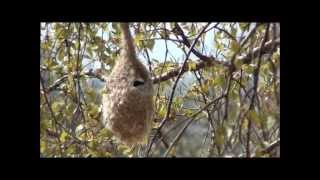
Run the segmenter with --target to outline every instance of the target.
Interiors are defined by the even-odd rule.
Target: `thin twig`
[[[46,87],[44,85],[44,80],[41,75],[41,72],[40,75],[40,81],[42,88],[44,91],[43,95],[46,103],[53,119],[54,121],[54,129],[56,134],[58,131],[57,127],[58,121],[54,113],[50,103],[47,96],[46,91]],[[61,145],[60,147],[61,142],[59,137],[56,137],[57,140],[59,144],[60,155],[62,155],[62,150]]]
[[[266,154],[267,154],[273,151],[276,147],[280,146],[280,139],[278,139],[273,142],[267,147],[263,150],[262,149],[261,153]]]
[[[237,39],[233,36],[226,30],[218,27],[219,26],[215,26],[212,28],[218,29],[218,30],[223,32],[229,36],[232,40],[237,41]]]
[[[180,73],[181,67],[174,69],[166,73],[161,73],[161,75],[153,78],[153,83],[156,84],[161,82],[166,81],[175,77]],[[206,62],[202,61],[197,63],[195,67],[192,71],[197,71],[206,67],[209,67],[214,65],[215,64],[226,65],[226,64],[219,60],[214,60],[216,61]],[[58,79],[51,85],[49,86],[47,90],[50,91],[54,90],[62,84],[68,77],[68,75],[64,75]],[[274,44],[276,46],[280,44],[280,40],[278,38],[276,41],[270,40],[268,43],[267,41],[261,52],[263,53],[267,53]],[[255,48],[252,53],[249,53],[245,55],[241,56],[240,55],[237,59],[241,60],[239,61],[247,62],[247,59],[251,58],[252,55],[256,56],[258,54],[256,53],[260,51],[260,48]],[[91,69],[91,71],[86,72],[79,76],[81,76],[86,75],[90,77],[99,79],[100,81],[104,82],[106,81],[104,77],[97,73],[94,73]],[[182,73],[189,71],[189,68],[184,68]],[[185,67],[189,67],[189,63],[188,65]]]
[[[160,125],[156,133],[156,134],[152,140],[149,147],[148,146],[147,155],[148,155],[153,144],[156,136],[160,131],[161,129],[169,118],[169,117],[171,110],[171,106],[173,99],[175,91],[176,88],[179,80],[183,73],[183,70],[187,64],[187,62],[191,53],[192,50],[196,44],[198,40],[201,36],[202,34],[205,30],[210,24],[209,22],[202,30],[194,41],[188,52],[186,57],[181,68],[176,80],[173,85],[173,86],[170,97],[168,104],[168,107],[167,112],[165,117],[160,124]]]
[[[197,112],[193,114],[181,130],[172,142],[167,150],[164,155],[164,157],[166,157],[173,147],[177,142],[180,138],[182,134],[183,134],[185,130],[197,116],[205,110],[209,108],[212,104],[214,104],[225,96],[224,95],[223,93],[222,95],[215,99],[209,103],[207,104]]]
[[[165,152],[163,156],[166,157],[167,157],[168,153],[171,151],[174,146],[178,141],[179,140],[186,129],[191,123],[194,119],[193,117],[191,120],[190,118],[181,130],[180,130],[178,134],[174,139],[173,141],[170,145],[166,152]]]
[[[268,37],[268,33],[269,27],[270,24],[267,24],[267,26],[264,37],[261,44],[260,49],[259,55],[258,58],[258,63],[257,67],[254,72],[254,80],[253,93],[250,104],[249,108],[249,112],[251,110],[253,110],[254,106],[254,100],[256,96],[257,92],[258,83],[259,79],[259,74],[261,63],[261,59],[262,55],[261,50],[264,45],[265,44]],[[247,135],[246,152],[246,156],[249,157],[250,157],[250,139],[251,131],[252,121],[250,117],[248,120]]]
[[[153,78],[153,82],[154,84],[162,82],[170,79],[176,77],[179,73],[181,69],[181,67],[179,67],[168,72],[160,75],[161,76],[155,77]],[[205,61],[203,61],[196,63],[196,67],[191,71],[198,71],[199,69],[203,69],[203,68],[212,66],[216,64],[219,64],[228,67],[230,66],[226,63],[220,60],[218,60],[214,59],[207,57],[213,61],[203,62]],[[255,57],[260,50],[260,47],[253,49],[253,52],[249,53],[245,55],[240,56],[236,59],[238,59],[243,62],[247,62],[247,59],[251,58],[253,54]],[[262,53],[267,53],[273,45],[277,46],[280,42],[280,40],[275,40],[277,41],[270,40],[270,41],[266,43],[262,50]],[[190,70],[188,69],[190,68],[186,68],[182,70],[184,73]],[[188,66],[186,67],[189,67],[189,63]]]

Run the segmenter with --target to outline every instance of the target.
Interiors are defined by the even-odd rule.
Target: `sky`
[[[163,62],[165,58],[165,53],[166,49],[165,42],[164,40],[155,40],[155,43],[153,48],[152,51],[148,51],[150,59],[155,59],[159,61],[159,62]],[[167,59],[171,57],[173,57],[177,60],[181,62],[183,59],[184,61],[185,56],[184,52],[171,41],[168,40],[167,43],[168,49],[169,51]],[[207,49],[211,46],[211,51],[212,53],[212,47],[214,47],[214,34],[212,29],[211,31],[207,32],[205,38],[205,46]],[[147,64],[147,60],[143,54],[142,53],[138,53],[138,57],[146,66]],[[103,39],[106,40],[108,39],[108,33],[104,33],[104,35]],[[191,59],[197,59],[197,57],[191,53],[190,58]],[[215,23],[212,23],[208,28],[212,27]],[[207,23],[202,23],[200,24],[204,25]],[[101,34],[101,31],[99,31],[98,34]],[[130,32],[132,33],[134,37],[134,35],[133,31]],[[99,64],[94,65],[99,67]],[[176,38],[174,37],[169,37],[174,39]],[[111,23],[109,26],[111,27]],[[210,52],[210,51],[206,51],[209,52]]]
[[[155,40],[155,44],[153,49],[152,51],[148,51],[150,59],[155,59],[159,61],[159,62],[163,62],[165,58],[165,53],[166,49],[165,42],[164,40]],[[185,59],[185,55],[183,51],[178,47],[172,41],[168,40],[167,42],[169,53],[167,58],[174,57],[177,61],[181,62]],[[214,29],[209,30],[211,31],[206,32],[204,44],[205,44],[205,50],[203,53],[208,56],[214,55],[214,50],[215,46],[214,39]],[[147,60],[145,56],[141,53],[138,53],[138,57],[146,66],[147,64]],[[88,69],[93,68],[93,69],[98,68],[100,67],[100,63],[96,62],[91,65],[87,66]],[[103,40],[108,40],[108,33],[105,32],[103,36]],[[195,55],[191,53],[190,58],[190,59],[194,60],[198,59]],[[88,64],[91,61],[88,59],[84,59],[84,65]],[[217,23],[211,23],[209,27],[206,29],[208,29],[212,27]],[[113,24],[109,23],[109,25],[108,29],[111,30]],[[203,27],[206,23],[198,23],[199,25]],[[45,34],[45,30],[41,30],[41,35]],[[99,35],[102,34],[101,29],[97,34]],[[177,39],[173,35],[172,39]],[[131,30],[133,35],[134,36],[132,29]],[[221,59],[223,58],[221,57],[217,57]],[[198,51],[200,51],[199,48]]]
[[[165,42],[164,40],[155,40],[155,43],[153,48],[152,51],[148,51],[150,59],[155,59],[159,61],[159,62],[163,62],[165,58],[165,53],[166,49]],[[197,49],[197,50],[205,55],[210,56],[215,56],[214,53],[215,44],[214,41],[214,29],[209,30],[211,31],[206,32],[205,36],[204,45],[204,52],[201,52],[201,49]],[[185,58],[185,53],[171,41],[169,40],[168,39],[167,44],[169,52],[168,55],[167,60],[173,57],[179,62],[182,63],[182,62]],[[96,61],[94,63],[89,59],[84,58],[83,60],[83,64],[86,68],[85,67],[84,71],[91,69],[101,68],[100,62]],[[189,73],[185,73],[181,80],[187,86],[188,86],[194,81],[194,77]],[[147,66],[147,60],[145,56],[140,52],[139,54],[138,52],[138,57],[142,62],[144,64]],[[103,37],[103,39],[107,41],[109,38],[108,39],[108,34],[105,30]],[[196,60],[198,59],[195,55],[191,53],[189,59]],[[212,27],[217,23],[211,23],[209,27],[206,28],[208,29]],[[199,23],[200,27],[202,27],[207,24],[205,23]],[[110,22],[108,30],[112,30],[112,25]],[[97,35],[102,35],[102,30],[98,31]],[[41,35],[45,34],[45,30],[41,30]],[[131,32],[133,36],[135,36],[131,28]],[[173,36],[169,38],[175,39],[177,38]],[[178,87],[182,87],[179,82]],[[223,59],[220,55],[219,59]],[[237,34],[238,37],[241,34]],[[188,51],[188,49],[185,50]],[[195,35],[194,38],[196,37]]]

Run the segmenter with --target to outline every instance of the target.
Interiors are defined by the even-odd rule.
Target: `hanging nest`
[[[136,58],[132,41],[129,31],[124,31],[123,36],[122,52],[113,69],[106,81],[106,90],[102,97],[102,121],[106,128],[108,128],[112,132],[114,136],[127,145],[142,144],[146,142],[149,133],[151,129],[151,125],[153,113],[153,84],[149,73],[142,63]]]

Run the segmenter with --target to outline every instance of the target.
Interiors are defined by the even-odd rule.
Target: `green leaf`
[[[193,115],[194,113],[195,112],[191,109],[185,109],[185,114],[184,112],[185,116],[189,117]]]
[[[216,32],[215,35],[215,40],[220,40],[222,36],[222,30],[221,32],[220,30]]]
[[[52,70],[54,67],[58,65],[58,63],[54,61],[50,58],[46,59],[43,60],[43,65],[47,67],[49,69],[47,70]]]
[[[231,35],[234,37],[236,37],[237,33],[237,29],[233,26],[231,26]]]
[[[76,41],[75,46],[77,52],[80,46],[81,49],[81,43],[80,45],[79,41]]]
[[[251,110],[250,112],[249,110],[249,116],[252,121],[257,125],[260,126],[261,125],[261,121],[258,115],[255,110]]]
[[[176,109],[180,108],[182,106],[183,102],[182,98],[178,96],[176,97],[175,97],[172,103],[173,103],[173,107]]]
[[[138,48],[142,48],[142,46],[143,34],[141,33],[137,33],[135,37],[134,38],[134,42],[137,46]]]
[[[252,74],[254,72],[255,66],[256,65],[250,64],[251,65],[244,64],[243,67],[243,71],[249,74]]]
[[[219,126],[217,130],[215,138],[215,141],[219,146],[223,145],[225,140],[226,130],[224,126]]]
[[[65,151],[65,153],[69,156],[73,154],[75,154],[77,149],[75,144],[72,144],[69,146],[68,147]]]
[[[86,92],[86,96],[92,101],[94,101],[96,98],[96,92],[92,89],[88,89]]]
[[[104,155],[106,157],[112,157],[112,154],[109,152],[105,152]]]
[[[124,150],[123,153],[123,154],[127,155],[131,155],[132,153],[133,148],[128,148]]]
[[[47,149],[47,142],[43,140],[40,140],[40,151],[41,153],[45,153]]]
[[[279,62],[280,58],[280,53],[279,48],[274,54],[273,52],[272,58],[271,58],[273,63],[277,63],[276,64]]]
[[[87,48],[87,51],[90,57],[93,57],[93,54],[91,46]]]
[[[58,58],[58,59],[62,61],[64,59],[65,55],[64,49],[62,49],[59,51]]]
[[[225,82],[225,78],[221,76],[217,77],[214,81],[214,85],[217,86],[222,86]]]
[[[231,49],[233,52],[237,52],[238,51],[240,47],[239,43],[233,40],[232,39],[231,45]]]
[[[68,136],[68,133],[64,131],[63,131],[60,136],[60,140],[63,144],[65,142]]]
[[[240,26],[241,31],[245,31],[248,24],[249,23],[239,23],[239,28]],[[248,28],[247,27],[247,29],[248,29]]]
[[[42,45],[40,46],[42,50],[48,50],[49,48],[49,43],[45,42],[40,44]]]
[[[47,119],[41,119],[40,124],[40,129],[42,134],[46,129],[47,129],[52,126],[51,125],[51,124],[49,120]]]
[[[117,148],[119,152],[123,153],[124,151],[128,151],[128,149],[130,149],[128,146],[120,144]]]
[[[68,73],[68,82],[71,84],[73,84],[73,77],[72,73]]]
[[[100,136],[104,138],[111,138],[113,134],[112,133],[111,131],[106,128],[103,128],[103,129],[99,131],[98,136]]]
[[[81,135],[84,129],[84,126],[81,124],[77,126],[75,130],[76,135],[79,136]]]
[[[244,118],[243,122],[241,126],[242,129],[246,129],[248,126],[249,121],[248,120],[247,118]]]
[[[275,117],[271,116],[268,116],[267,119],[267,123],[266,121],[267,127],[268,129],[273,128],[271,127],[275,124],[273,123],[276,123],[276,121]]]
[[[240,59],[235,59],[235,63],[236,69],[240,69],[243,64],[243,61],[239,60]]]
[[[167,112],[166,108],[167,109],[165,104],[162,104],[159,111],[159,115],[160,117],[164,117],[166,114],[166,110]]]
[[[88,116],[92,118],[96,118],[99,112],[99,108],[98,105],[94,104],[95,103],[90,103],[88,106],[87,112],[88,110]]]
[[[202,90],[204,93],[208,93],[209,91],[209,85],[210,84],[207,83],[203,84],[202,89]]]
[[[55,102],[52,103],[52,110],[55,112],[59,111],[62,107],[64,105],[60,102],[55,101]]]
[[[224,49],[223,45],[219,42],[216,42],[215,45],[216,49],[219,50],[223,50]]]
[[[194,62],[190,61],[188,64],[188,70],[191,71],[195,70],[196,69],[196,65],[198,65]]]
[[[194,24],[192,24],[191,27],[191,29],[189,33],[190,36],[195,36],[196,34],[196,29]]]
[[[148,40],[146,45],[146,49],[147,48],[151,51],[152,51],[155,43],[155,40]]]

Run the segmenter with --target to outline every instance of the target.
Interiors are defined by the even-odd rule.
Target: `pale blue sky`
[[[163,62],[165,58],[165,53],[166,49],[165,42],[164,40],[155,40],[155,44],[153,50],[149,52],[149,56],[151,60],[156,58],[159,62]],[[214,29],[209,30],[211,31],[206,32],[204,44],[204,52],[201,52],[202,49],[197,49],[197,50],[205,55],[210,56],[215,56],[215,50],[214,52],[215,47],[214,36]],[[167,44],[169,52],[168,55],[167,60],[172,59],[174,59],[181,63],[185,58],[185,55],[181,48],[177,47],[177,45],[171,41],[167,40]],[[83,65],[88,65],[84,68],[84,72],[90,69],[93,69],[100,68],[100,63],[97,61],[92,62],[92,60],[84,58],[83,61]],[[181,82],[185,83],[186,86],[189,86],[193,81],[193,76],[189,73],[185,73],[185,74],[182,78]],[[109,39],[108,36],[108,31],[112,29],[111,26],[112,28],[111,22],[107,31],[104,31],[103,39],[107,41]],[[143,55],[141,51],[138,55],[139,59],[146,65],[147,65],[147,60]],[[191,52],[189,59],[193,60],[197,60],[198,58],[194,55]],[[203,27],[206,23],[199,23],[199,28]],[[215,25],[217,23],[211,23],[211,25],[206,29],[208,29]],[[41,35],[44,35],[45,31],[41,29]],[[102,31],[100,30],[97,35],[102,35]],[[182,88],[181,83],[178,84],[179,88],[178,89]],[[177,38],[173,36],[169,38],[175,39]],[[229,31],[228,27],[225,27],[227,31]],[[220,55],[220,57],[217,57],[222,60],[223,59]],[[237,34],[238,37],[241,34]],[[133,37],[134,35],[132,31]],[[185,50],[188,51],[188,49]]]
[[[152,51],[147,51],[149,52],[149,56],[151,60],[154,59],[158,60],[159,62],[163,62],[165,58],[165,53],[166,49],[165,42],[164,40],[155,40],[155,43]],[[171,41],[167,40],[167,44],[169,52],[168,55],[167,60],[171,58],[172,57],[177,60],[179,61],[184,60],[185,56],[184,52],[183,52],[180,47],[179,49],[176,44]],[[214,36],[213,30],[210,30],[210,31],[206,33],[205,40],[205,49],[206,55],[211,54],[212,54],[214,45]],[[142,55],[143,51],[137,54],[139,58],[146,66],[147,64],[147,60],[143,54]],[[108,33],[107,34],[105,31],[103,39],[108,41]],[[197,57],[191,53],[190,58],[190,59],[194,60],[198,58]],[[208,28],[212,27],[215,23],[212,23]],[[109,30],[112,28],[111,24],[109,24]],[[94,65],[97,67],[100,64],[98,63]],[[97,35],[102,34],[100,30]],[[175,37],[171,37],[169,38],[175,39]],[[202,23],[203,25],[207,23]],[[132,31],[133,37],[134,35]]]
[[[155,40],[155,44],[153,50],[149,52],[149,56],[151,60],[156,58],[159,62],[163,62],[165,58],[165,53],[166,49],[165,42],[164,40]],[[167,60],[169,59],[173,59],[172,57],[178,61],[180,62],[185,59],[185,55],[182,50],[178,47],[173,42],[168,40],[167,43],[169,52],[168,55]],[[214,50],[215,46],[214,41],[214,30],[212,29],[206,33],[204,45],[205,45],[205,49],[203,53],[208,56],[215,56],[215,52]],[[93,66],[89,65],[85,69],[94,68],[92,69],[99,68],[101,63],[97,62],[92,64]],[[142,52],[138,54],[139,59],[145,64],[147,64],[147,61],[145,57],[142,53]],[[108,33],[109,32],[105,31],[103,37],[104,40],[108,40]],[[194,60],[199,59],[195,56],[191,52],[190,59]],[[83,64],[84,62],[84,65],[89,63],[91,61],[88,59],[84,59]],[[108,29],[108,30],[112,30],[112,25],[110,22]],[[207,23],[198,23],[199,27],[203,26]],[[216,24],[217,23],[211,23],[211,25],[206,29],[208,29]],[[101,35],[103,33],[100,31],[98,31],[97,35]],[[46,32],[42,30],[42,32],[41,30],[42,35]],[[169,38],[175,39],[176,37],[173,36]],[[226,30],[228,30],[228,27],[226,27]],[[202,49],[198,49],[199,52]],[[219,57],[217,57],[221,59],[223,58]],[[133,37],[134,35],[132,31]],[[241,34],[237,34],[237,36],[239,35]]]

